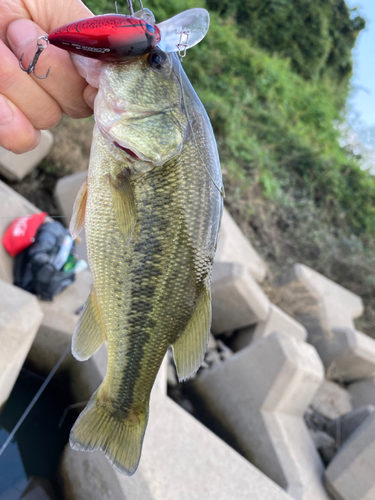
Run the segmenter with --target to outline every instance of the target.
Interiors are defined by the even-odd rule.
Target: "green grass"
[[[363,20],[351,21],[345,7],[326,28],[326,34],[333,45],[317,63],[312,75],[308,57],[287,56],[284,45],[270,45],[271,41],[286,36],[252,28],[238,22],[236,12],[211,12],[210,30],[202,42],[187,52],[184,67],[209,114],[217,139],[227,193],[226,203],[246,233],[277,272],[296,261],[302,261],[353,290],[361,293],[367,303],[367,311],[361,327],[366,331],[375,335],[370,319],[375,319],[375,261],[375,177],[361,168],[358,159],[348,150],[340,146],[337,124],[343,122],[352,62],[350,52],[358,30],[363,27]],[[151,9],[159,22],[187,8],[207,6],[203,0],[151,0],[144,5]],[[114,12],[113,3],[106,0],[86,0],[87,5],[96,13]],[[242,0],[234,5],[242,5],[251,13],[251,5],[262,5],[256,0]],[[329,0],[327,15],[334,15],[333,5],[342,6],[342,0]],[[311,0],[294,0],[293,9],[303,9]],[[120,12],[127,13],[126,2],[119,6]],[[314,31],[307,23],[305,29],[313,35]],[[277,4],[276,0],[267,0],[268,4]],[[274,30],[287,28],[275,25]],[[225,0],[221,4],[232,5]]]

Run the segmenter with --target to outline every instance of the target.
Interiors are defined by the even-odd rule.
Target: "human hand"
[[[19,66],[19,58],[24,54],[22,65],[27,68],[36,51],[38,37],[47,34],[53,29],[76,20],[86,18],[93,15],[87,7],[79,0],[2,0],[0,11],[0,146],[16,153],[23,153],[36,147],[40,140],[40,130],[52,128],[59,122],[63,113],[74,118],[83,118],[91,115],[94,98],[97,90],[88,85],[75,69],[68,52],[63,51],[51,45],[43,52],[36,66],[37,75],[44,76],[50,66],[50,75],[44,80],[39,80],[34,75],[23,72]]]

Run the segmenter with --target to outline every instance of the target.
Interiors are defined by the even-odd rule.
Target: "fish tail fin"
[[[102,450],[115,469],[124,474],[130,476],[136,471],[139,463],[145,431],[148,419],[148,404],[142,409],[134,409],[127,412],[120,411],[98,397],[97,392],[93,394],[88,404],[76,421],[70,433],[70,444],[73,450],[87,451]]]

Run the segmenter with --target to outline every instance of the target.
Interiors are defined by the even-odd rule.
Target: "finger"
[[[83,97],[83,92],[87,84],[85,80],[78,74],[71,60],[69,53],[51,45],[49,45],[43,52],[38,61],[35,71],[38,76],[44,76],[50,68],[50,73],[46,79],[40,80],[32,74],[30,75],[37,85],[56,101],[66,114],[74,118],[82,118],[92,115],[92,110],[86,103]],[[7,34],[10,47],[18,59],[23,55],[22,63],[26,68],[32,60],[36,50],[38,37],[46,35],[46,33],[37,25],[30,20],[22,19],[13,22],[9,25]]]
[[[4,148],[15,153],[23,153],[32,150],[39,144],[41,135],[39,130],[35,130],[29,121],[15,105],[5,97],[0,94],[0,145]]]
[[[98,92],[98,89],[89,85],[87,85],[84,91],[83,96],[84,99],[88,106],[92,109],[94,109],[94,104],[95,98]]]
[[[36,129],[47,129],[56,125],[59,121],[62,114],[62,110],[56,101],[46,92],[26,73],[20,70],[18,59],[4,43],[0,41],[0,59],[1,63],[0,70],[0,94],[5,96],[18,107]]]

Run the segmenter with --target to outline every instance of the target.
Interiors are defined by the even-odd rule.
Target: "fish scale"
[[[196,371],[201,363],[207,343],[211,319],[210,292],[211,271],[217,240],[222,208],[222,183],[216,146],[207,116],[182,70],[177,58],[169,57],[163,70],[158,73],[151,68],[146,57],[124,65],[104,68],[95,109],[96,120],[85,196],[80,194],[77,199],[85,200],[85,223],[89,263],[93,276],[93,288],[73,338],[73,352],[78,359],[88,359],[106,339],[108,346],[108,363],[106,377],[75,424],[71,434],[71,444],[75,449],[92,450],[101,448],[117,470],[130,475],[137,469],[147,420],[150,392],[167,349],[172,344],[179,379],[184,379]],[[131,207],[135,207],[134,228],[120,217],[123,207]],[[132,107],[128,114],[124,102]],[[195,130],[190,129],[189,118]],[[124,153],[115,144],[124,148]]]

